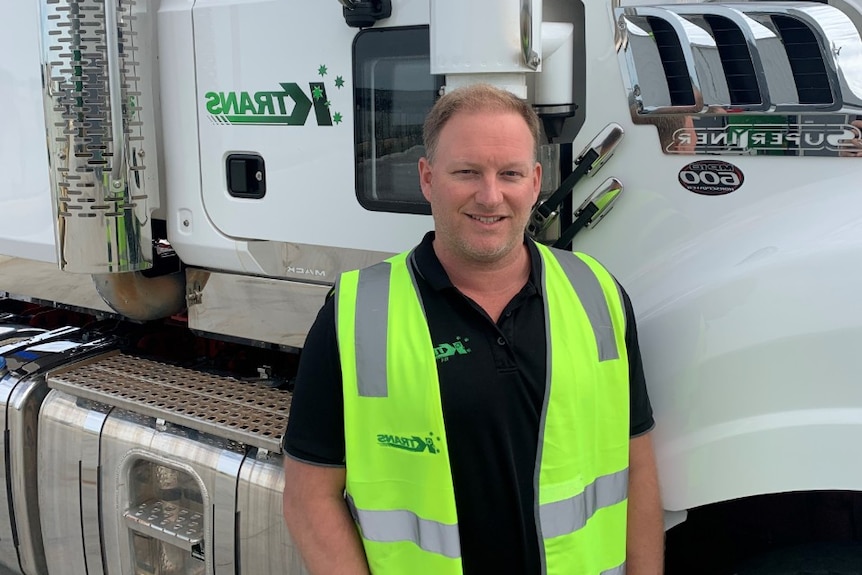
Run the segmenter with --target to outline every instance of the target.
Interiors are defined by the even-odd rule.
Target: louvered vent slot
[[[694,106],[695,100],[690,74],[687,67],[678,37],[671,24],[661,18],[648,17],[647,20],[653,34],[666,77],[672,106]]]
[[[814,33],[803,23],[795,19],[784,16],[773,16],[772,19],[783,42],[793,75],[799,99],[800,104],[833,104],[833,97],[827,73],[820,48]]]
[[[747,43],[741,30],[728,19],[723,17],[708,15],[704,17],[712,30],[724,71],[729,92],[731,105],[749,105],[762,103],[760,91]]]

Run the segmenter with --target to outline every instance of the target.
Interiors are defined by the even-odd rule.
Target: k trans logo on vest
[[[440,442],[440,437],[431,432],[426,438],[416,435],[410,436],[383,434],[377,434],[377,446],[393,448],[414,453],[423,453],[436,454],[440,453],[440,449],[435,442]]]
[[[466,347],[465,343],[470,342],[468,338],[463,339],[463,341],[459,335],[453,343],[444,343],[436,345],[434,349],[435,355],[435,359],[440,362],[444,362],[449,361],[450,357],[458,355],[467,355],[471,353],[471,349]]]

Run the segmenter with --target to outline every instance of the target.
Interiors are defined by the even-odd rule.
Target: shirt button
[[[512,311],[510,310],[505,312],[505,317],[511,317],[512,315]]]
[[[497,344],[501,346],[505,346],[506,345],[506,341],[504,337],[503,336],[499,336],[497,339]]]

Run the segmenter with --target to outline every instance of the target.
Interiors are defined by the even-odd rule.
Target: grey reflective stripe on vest
[[[607,570],[603,571],[600,575],[625,575],[626,571],[626,564],[624,563],[617,567]]]
[[[355,331],[356,362],[358,394],[362,397],[388,397],[388,379],[386,367],[386,361],[388,349],[388,324],[391,263],[383,262],[360,271],[357,288]],[[407,256],[406,264],[421,310],[425,314],[414,272],[415,250]]]
[[[355,332],[356,366],[358,394],[363,397],[385,397],[389,394],[386,368],[387,346],[387,336],[391,264],[386,261],[359,271],[356,305]]]
[[[586,487],[583,492],[564,500],[541,505],[539,509],[542,530],[542,537],[546,539],[568,534],[576,531],[584,527],[589,519],[600,509],[620,503],[627,498],[628,484],[628,468],[619,472],[598,477],[595,481]]]
[[[386,543],[399,542],[413,542],[423,550],[456,559],[461,556],[459,532],[457,524],[446,524],[421,518],[411,511],[403,510],[365,510],[357,508],[351,497],[347,494],[347,501],[354,519],[361,528],[363,538],[370,541]]]
[[[600,361],[619,359],[619,352],[616,341],[608,303],[601,285],[594,272],[583,260],[571,253],[560,250],[554,249],[553,252],[569,281],[572,285],[587,314],[595,335]]]

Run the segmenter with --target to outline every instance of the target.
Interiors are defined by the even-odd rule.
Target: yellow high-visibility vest
[[[358,527],[371,571],[374,575],[460,575],[462,571],[458,522],[434,349],[407,251],[374,266],[341,275],[336,287],[337,336],[343,380],[346,462],[346,497]],[[603,267],[588,256],[556,250],[537,244],[542,260],[541,293],[544,301],[548,370],[540,425],[537,464],[536,512],[542,572],[549,575],[620,575],[624,573],[629,449],[629,377],[625,338],[625,313],[617,283]]]

